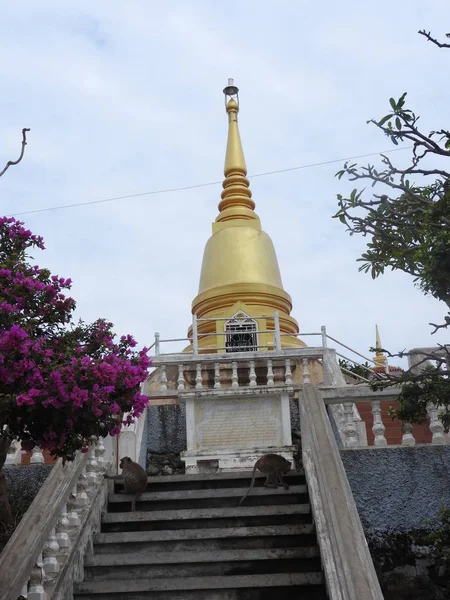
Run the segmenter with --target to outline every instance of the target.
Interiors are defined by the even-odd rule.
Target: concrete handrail
[[[317,387],[311,384],[305,384],[299,396],[303,462],[308,483],[322,559],[330,600],[384,600],[353,496],[326,411],[324,402]]]
[[[21,521],[0,555],[0,600],[15,600],[21,595],[21,591],[24,585],[28,580],[31,572],[51,531],[55,526],[59,516],[61,507],[66,503],[88,459],[88,455],[80,453],[74,461],[63,466],[61,458],[58,460]]]

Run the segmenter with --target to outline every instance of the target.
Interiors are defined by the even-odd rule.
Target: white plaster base
[[[278,453],[292,461],[294,448],[292,444],[290,416],[289,393],[268,389],[263,392],[259,390],[247,390],[245,394],[238,390],[232,394],[218,390],[186,396],[186,414],[187,450],[182,455],[188,473],[252,469],[257,459],[266,453]]]
[[[273,453],[278,454],[291,461],[294,469],[293,453],[297,450],[296,446],[283,446],[279,447],[266,447],[236,450],[199,451],[194,454],[188,451],[181,453],[181,459],[185,462],[186,474],[196,474],[201,472],[203,461],[217,461],[217,471],[224,472],[237,470],[241,471],[252,470],[256,461],[264,454]]]

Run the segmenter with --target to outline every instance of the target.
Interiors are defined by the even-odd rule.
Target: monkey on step
[[[144,492],[147,486],[147,474],[141,466],[128,457],[123,457],[120,462],[120,467],[123,472],[119,475],[109,475],[105,474],[104,477],[108,479],[119,480],[123,480],[124,484],[124,492],[127,494],[133,494],[131,510],[135,512],[136,502],[136,497]]]
[[[264,485],[265,487],[276,488],[280,485],[284,486],[284,489],[290,489],[283,476],[291,470],[292,463],[280,455],[274,454],[266,454],[259,458],[256,462],[253,469],[251,483],[249,488],[245,494],[240,500],[239,504],[240,506],[254,486],[256,475],[256,470],[258,470],[267,476]]]

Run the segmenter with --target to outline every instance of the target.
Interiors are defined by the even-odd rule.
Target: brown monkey
[[[239,504],[240,506],[250,492],[254,485],[256,474],[256,470],[258,470],[267,476],[264,485],[266,487],[275,488],[280,485],[284,486],[284,489],[289,489],[288,484],[284,481],[283,476],[291,470],[292,463],[281,456],[276,454],[266,454],[258,459],[255,464],[253,470],[251,483],[249,488],[245,494],[240,500]]]
[[[123,457],[120,462],[120,467],[123,472],[119,475],[109,475],[105,474],[104,477],[108,479],[119,480],[124,480],[124,493],[129,494],[133,494],[131,509],[133,511],[135,510],[136,502],[136,496],[141,494],[146,490],[147,484],[147,475],[144,469],[137,463],[128,457]]]

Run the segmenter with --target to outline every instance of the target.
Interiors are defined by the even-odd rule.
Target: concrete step
[[[250,483],[252,474],[250,470],[246,472],[236,472],[209,474],[176,475],[164,476],[148,477],[148,491],[171,491],[187,489],[221,489],[229,487],[240,488],[246,488]],[[299,472],[292,472],[285,477],[288,485],[305,485],[305,474],[301,471]],[[257,474],[255,482],[255,487],[262,486],[265,480],[265,476],[261,474]],[[123,489],[123,485],[119,480],[115,482],[115,489]]]
[[[200,551],[158,552],[148,554],[133,553],[123,554],[87,555],[84,562],[85,567],[108,566],[116,566],[158,564],[176,564],[222,562],[242,560],[249,560],[256,561],[272,559],[297,559],[314,558],[319,556],[319,548],[315,547],[264,549],[248,550],[250,549],[219,550],[212,556],[210,552]]]
[[[297,505],[273,506],[252,506],[228,507],[209,509],[198,509],[159,511],[143,511],[112,513],[108,513],[104,515],[103,522],[108,523],[133,522],[137,523],[145,521],[190,520],[224,518],[233,518],[243,516],[261,516],[301,514],[306,514],[310,512],[310,504],[295,504]]]
[[[314,586],[321,586],[322,588],[319,593],[323,594],[324,577],[321,572],[305,573],[277,573],[250,575],[237,575],[206,577],[182,577],[139,579],[132,580],[86,581],[75,585],[75,598],[81,600],[115,598],[123,600],[146,598],[157,598],[154,592],[178,592],[178,598],[199,598],[199,592],[203,590],[208,591],[204,598],[222,600],[227,597],[224,593],[228,589],[237,595],[233,596],[229,595],[228,598],[236,598],[240,600],[246,596],[240,595],[238,590],[249,588],[253,594],[253,598],[275,598],[276,588],[287,588],[296,587],[296,595],[290,596],[307,600],[315,597],[308,594],[308,588]],[[254,595],[261,588],[271,588],[272,595]],[[160,598],[172,599],[176,597],[172,593],[165,596],[160,594]],[[145,595],[151,591],[152,595]],[[283,600],[288,597],[282,595]],[[194,593],[189,595],[189,591]]]
[[[184,590],[140,592],[124,592],[119,596],[112,596],[111,594],[95,593],[77,594],[74,599],[85,600],[108,600],[115,598],[122,600],[235,600],[273,600],[277,599],[286,600],[329,600],[324,586],[317,585],[311,586],[302,586],[278,586],[263,588],[242,588],[214,590]]]
[[[109,581],[113,579],[134,579],[209,576],[214,576],[294,572],[321,572],[319,553],[317,546],[300,548],[220,550],[214,553],[197,551],[160,552],[147,555],[143,554],[103,555],[86,557],[85,566],[85,581],[93,580]]]
[[[104,515],[102,523],[102,532],[119,531],[178,529],[239,526],[278,525],[311,522],[310,504],[296,504],[294,505],[270,506],[250,506],[177,510],[159,511],[144,511],[109,513]]]
[[[200,474],[169,475],[161,476],[148,476],[148,483],[165,483],[169,481],[172,482],[184,483],[189,482],[199,482],[203,483],[208,482],[233,480],[246,479],[251,479],[252,475],[252,469],[245,471],[221,471],[220,473]],[[289,478],[304,476],[304,470],[302,469],[296,471],[291,471],[285,476]],[[265,479],[264,475],[257,473],[257,479]]]
[[[301,547],[316,544],[315,526],[311,523],[286,526],[211,528],[207,529],[185,529],[154,531],[139,531],[95,534],[94,541],[96,554],[134,552],[170,551],[191,550],[202,550],[215,551],[219,549]]]
[[[238,506],[240,498],[244,495],[246,488],[238,488],[231,487],[215,489],[195,489],[168,491],[151,491],[140,495],[137,499],[137,510],[167,510],[183,508],[209,508],[231,506]],[[307,485],[295,485],[286,490],[282,487],[276,488],[254,487],[245,501],[245,505],[276,505],[308,502]],[[132,495],[122,494],[109,494],[109,511],[113,512],[131,510]]]

